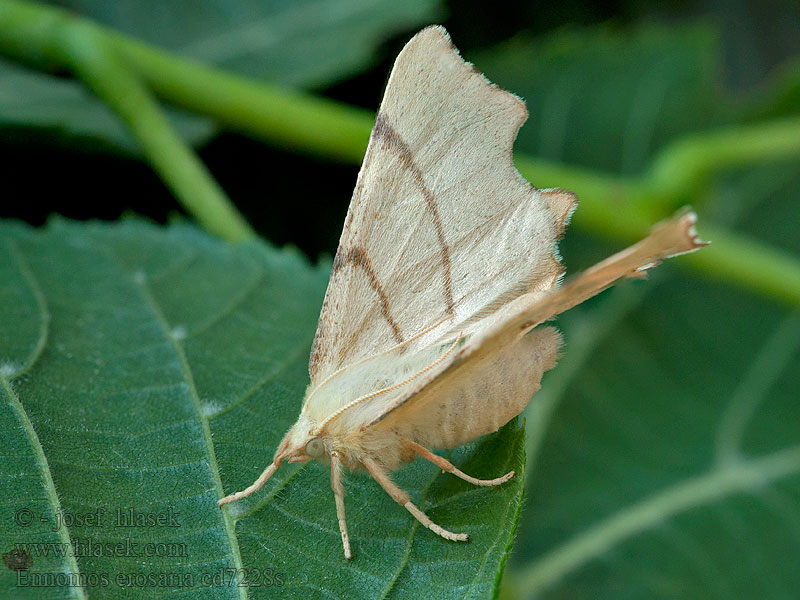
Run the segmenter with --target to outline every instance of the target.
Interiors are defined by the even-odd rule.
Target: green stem
[[[128,126],[146,158],[187,211],[209,232],[229,241],[237,242],[254,236],[254,232],[230,202],[224,192],[197,156],[173,129],[154,97],[138,77],[119,59],[117,48],[99,28],[86,20],[71,18],[64,12],[61,19],[53,18],[60,13],[54,12],[51,18],[42,20],[33,39],[47,38],[48,44],[41,44],[42,52],[37,54],[68,69],[98,96],[108,104]],[[4,6],[0,18],[9,16],[9,6]],[[25,20],[27,6],[21,5],[23,9],[18,20]],[[39,18],[42,12],[27,14],[30,19]]]
[[[668,196],[677,197],[689,194],[693,189],[697,189],[714,173],[724,169],[800,155],[800,116],[773,120],[753,125],[740,125],[684,137],[663,149],[655,159],[647,176],[648,182],[654,189],[662,189]]]
[[[190,187],[199,163],[184,148],[174,157],[169,150],[179,141],[169,128],[153,132],[155,123],[164,119],[142,85],[128,74],[126,85],[146,101],[142,118],[142,107],[119,102],[114,87],[126,77],[107,72],[97,79],[90,75],[91,67],[64,50],[64,31],[77,26],[92,33],[98,46],[112,50],[157,96],[173,105],[208,116],[226,126],[292,149],[352,163],[361,162],[374,118],[371,112],[334,101],[249,80],[165,52],[57,9],[17,0],[4,0],[0,5],[0,53],[50,73],[64,67],[75,68],[102,97],[126,117],[157,168],[176,190]],[[540,187],[565,187],[576,192],[582,204],[573,221],[576,227],[613,240],[632,241],[642,236],[648,225],[667,214],[671,209],[701,194],[707,177],[720,169],[800,156],[800,118],[795,117],[692,135],[666,147],[656,158],[651,169],[639,178],[624,178],[582,168],[545,162],[522,154],[516,160],[521,173]],[[701,224],[701,233],[714,244],[708,249],[680,260],[700,271],[791,304],[800,304],[800,262],[794,257],[762,243]],[[195,195],[188,190],[180,194],[188,210],[207,226],[220,216],[205,216],[190,198]],[[199,205],[222,206],[218,194],[212,193]],[[174,166],[177,155],[192,176],[182,177]],[[207,190],[218,189],[203,170],[201,187]],[[221,221],[237,221],[228,214]],[[243,228],[239,236],[250,235]]]
[[[108,37],[126,60],[162,99],[181,108],[211,117],[226,127],[259,137],[275,145],[349,163],[360,163],[363,158],[371,128],[374,123],[374,114],[367,110],[261,82],[257,83],[193,61],[167,54],[123,35],[108,32]]]
[[[677,258],[697,272],[707,274],[723,282],[754,290],[794,307],[800,306],[800,261],[790,253],[765,245],[751,238],[709,225],[700,228],[701,238],[712,240],[712,244],[700,252]]]
[[[651,196],[638,181],[614,176],[578,167],[546,162],[523,155],[518,155],[515,160],[518,169],[523,176],[540,188],[564,187],[575,193],[581,203],[573,218],[573,224],[580,228],[589,230],[611,239],[632,241],[640,238],[655,221],[664,217],[665,213],[650,204]]]

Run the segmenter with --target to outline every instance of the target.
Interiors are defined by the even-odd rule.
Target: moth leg
[[[352,559],[345,515],[344,498],[343,500],[344,490],[341,474],[341,465],[339,456],[336,451],[331,451],[330,455],[331,459],[331,486],[335,497],[337,516],[343,544],[346,559]]]
[[[472,484],[479,486],[496,486],[504,483],[515,477],[515,472],[511,471],[503,476],[493,479],[485,480],[475,478],[464,473],[443,457],[436,455],[417,443],[407,440],[403,440],[404,445],[418,454],[427,460],[433,463],[445,471],[451,473],[464,480]]]
[[[278,468],[274,462],[265,469],[256,481],[244,490],[232,494],[223,498],[218,501],[218,506],[221,507],[226,504],[236,501],[242,498],[247,497],[259,490],[274,473]]]
[[[435,533],[446,539],[456,541],[469,541],[469,536],[465,533],[454,533],[446,530],[434,522],[410,501],[408,494],[393,483],[384,469],[368,457],[364,457],[361,462],[367,469],[370,474],[393,499],[399,504],[404,507],[423,525]]]

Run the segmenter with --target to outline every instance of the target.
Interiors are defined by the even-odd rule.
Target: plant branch
[[[648,184],[654,188],[663,190],[668,196],[679,197],[701,187],[710,176],[723,169],[800,156],[800,116],[777,119],[756,124],[732,126],[717,130],[684,137],[669,145],[657,155],[647,176]]]
[[[118,56],[118,49],[98,27],[83,19],[74,19],[61,12],[62,19],[53,18],[46,20],[39,31],[48,30],[47,45],[42,44],[40,54],[80,79],[124,121],[141,148],[144,156],[182,205],[208,232],[235,243],[254,236],[253,230],[231,203],[224,192],[199,158],[174,130],[151,92]],[[8,23],[1,18],[8,17],[8,6],[0,10],[0,23]],[[37,13],[33,12],[31,19],[37,19]],[[19,19],[25,16],[24,7]]]

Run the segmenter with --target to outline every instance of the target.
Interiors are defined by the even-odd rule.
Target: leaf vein
[[[43,351],[47,341],[49,333],[49,324],[50,316],[44,295],[33,273],[25,260],[12,240],[5,238],[4,240],[9,250],[9,253],[16,259],[19,270],[23,277],[28,283],[33,294],[40,314],[40,324],[39,337],[36,344],[22,366],[13,373],[8,375],[9,381],[19,377],[31,369],[41,355]]]
[[[223,497],[223,489],[211,434],[209,421],[204,415],[202,404],[199,397],[189,363],[181,345],[171,334],[172,329],[156,300],[147,286],[146,280],[139,278],[128,272],[116,257],[111,250],[109,254],[117,263],[121,271],[125,273],[139,291],[143,299],[160,327],[165,338],[170,341],[180,365],[183,377],[189,387],[189,393],[197,413],[200,424],[208,458],[210,472],[214,481],[218,497]],[[243,563],[233,521],[225,512],[221,511],[221,520],[231,548],[231,553],[236,569],[243,569]],[[244,600],[248,598],[247,588],[243,586],[237,586],[238,596]]]
[[[43,480],[43,486],[54,514],[62,514],[61,505],[47,458],[38,436],[19,398],[6,377],[0,375],[0,385],[9,397],[10,403],[17,415],[29,440]],[[58,535],[66,551],[64,559],[69,570],[78,579],[80,572],[74,553],[74,549],[67,529],[62,522],[58,528]],[[70,588],[75,598],[85,600],[87,597],[82,586],[75,586]]]
[[[621,542],[645,531],[677,514],[737,493],[751,492],[784,478],[800,473],[800,444],[764,457],[743,460],[721,467],[715,467],[704,473],[656,493],[595,524],[547,553],[522,571],[519,577],[525,591],[530,594],[541,592],[581,566],[611,550]]]

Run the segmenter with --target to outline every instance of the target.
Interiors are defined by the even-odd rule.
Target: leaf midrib
[[[13,241],[6,237],[4,240],[10,254],[14,256],[20,272],[30,287],[36,301],[40,316],[40,325],[38,341],[22,365],[13,373],[8,376],[8,382],[23,375],[31,369],[41,355],[45,347],[49,333],[49,324],[50,314],[42,291],[34,275]]]
[[[9,397],[12,406],[27,436],[43,481],[43,486],[52,509],[55,515],[63,513],[49,464],[38,436],[19,398],[10,383],[8,378],[0,375],[0,385]],[[64,559],[70,572],[79,580],[80,570],[78,566],[73,547],[67,528],[61,523],[57,530],[60,541],[65,551]],[[80,600],[85,600],[87,597],[82,586],[72,586],[74,596]]]
[[[44,489],[54,515],[62,513],[61,503],[57,493],[49,462],[37,434],[19,397],[11,385],[12,380],[28,372],[38,360],[45,348],[49,334],[49,313],[44,295],[35,277],[14,242],[6,236],[4,241],[11,255],[16,259],[19,270],[30,287],[36,301],[40,316],[39,336],[36,344],[20,368],[8,376],[0,374],[0,384],[7,395],[27,437],[42,478]],[[64,560],[70,572],[78,579],[80,572],[68,529],[61,523],[57,530],[60,541],[65,549]],[[87,599],[83,586],[73,586],[73,595],[80,600]]]
[[[187,385],[200,424],[207,455],[209,468],[216,488],[218,499],[223,496],[223,488],[211,434],[209,421],[204,415],[203,408],[196,387],[192,371],[182,347],[171,333],[172,329],[159,305],[147,286],[146,279],[139,280],[125,269],[112,250],[108,248],[108,255],[117,265],[119,269],[140,293],[142,298],[154,317],[166,339],[170,342],[179,361],[183,378]],[[242,573],[244,568],[241,553],[236,535],[234,522],[225,511],[220,511],[223,526],[231,549],[231,553],[237,573]],[[238,595],[242,600],[248,600],[247,586],[237,585]]]

